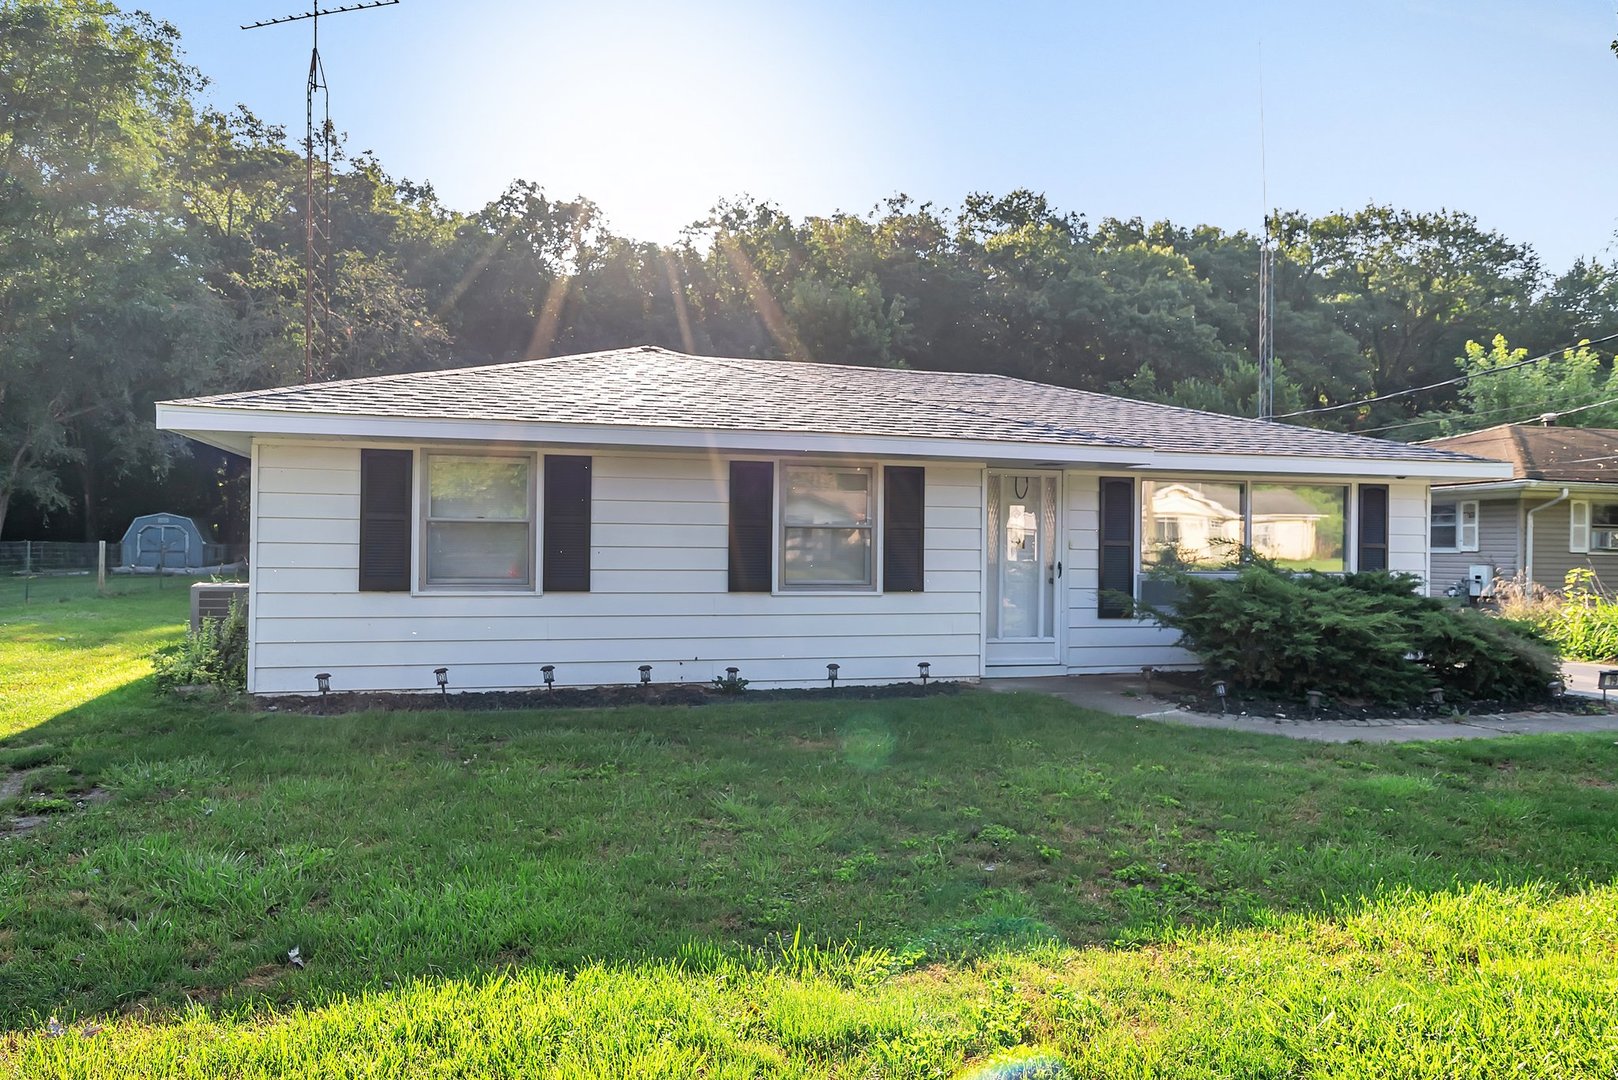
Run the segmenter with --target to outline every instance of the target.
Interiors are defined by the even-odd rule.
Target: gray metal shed
[[[158,513],[135,517],[122,539],[122,566],[174,569],[181,568],[199,568],[205,565],[205,539],[191,518],[174,514]]]

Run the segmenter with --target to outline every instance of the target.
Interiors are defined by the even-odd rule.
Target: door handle
[[[1062,576],[1063,569],[1062,564],[1059,560],[1054,566],[1054,572],[1048,569],[1048,575],[1047,580],[1049,584],[1054,584],[1056,580]]]
[[[1061,578],[1063,573],[1063,565],[1061,561],[1056,562],[1056,574],[1057,578]]]

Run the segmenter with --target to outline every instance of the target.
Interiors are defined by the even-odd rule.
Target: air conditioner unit
[[[1469,595],[1473,597],[1484,597],[1492,594],[1496,573],[1495,567],[1491,564],[1473,564],[1469,567],[1467,584]]]
[[[248,583],[227,583],[197,583],[192,585],[190,595],[190,623],[193,630],[200,630],[203,619],[222,619],[227,618],[232,601],[238,601],[245,610],[248,600]]]
[[[1590,544],[1592,550],[1618,550],[1618,528],[1597,527],[1599,528],[1592,528]]]

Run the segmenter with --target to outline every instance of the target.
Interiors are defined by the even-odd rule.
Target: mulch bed
[[[1222,709],[1226,715],[1295,720],[1315,720],[1344,722],[1393,719],[1439,721],[1452,719],[1457,713],[1475,715],[1534,712],[1567,715],[1602,715],[1609,711],[1600,700],[1569,694],[1559,699],[1548,696],[1536,701],[1463,700],[1450,698],[1440,705],[1427,702],[1414,705],[1380,704],[1361,700],[1326,698],[1312,714],[1306,701],[1230,686]],[[1203,714],[1221,714],[1221,701],[1198,672],[1160,672],[1155,675],[1154,694],[1184,709]]]
[[[693,684],[616,685],[589,688],[561,687],[550,690],[493,691],[451,693],[446,697],[437,693],[360,692],[254,698],[260,711],[320,715],[367,711],[421,711],[440,710],[475,711],[565,708],[606,708],[639,705],[690,707],[737,701],[842,700],[857,701],[914,698],[956,694],[968,689],[964,683],[934,680],[925,686],[911,682],[867,686],[750,690],[729,694],[709,685]]]

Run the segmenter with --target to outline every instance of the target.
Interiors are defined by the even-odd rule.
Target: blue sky
[[[601,205],[616,232],[666,242],[721,198],[750,192],[797,214],[862,211],[897,191],[950,206],[971,190],[1041,189],[1065,210],[1252,229],[1262,220],[1258,80],[1262,53],[1270,203],[1316,214],[1378,201],[1414,209],[1458,208],[1535,249],[1554,271],[1581,255],[1618,256],[1618,62],[1607,45],[1618,31],[1614,0],[1443,0],[1279,3],[1097,2],[991,4],[694,0],[679,4],[600,0],[405,0],[397,6],[322,19],[322,44],[335,122],[356,149],[373,149],[393,175],[431,180],[449,206],[476,209],[517,178],[535,180],[554,195],[585,194]],[[216,105],[239,103],[301,135],[309,23],[243,32],[237,24],[307,9],[307,0],[148,0],[140,6],[180,28],[190,61],[210,76]]]

